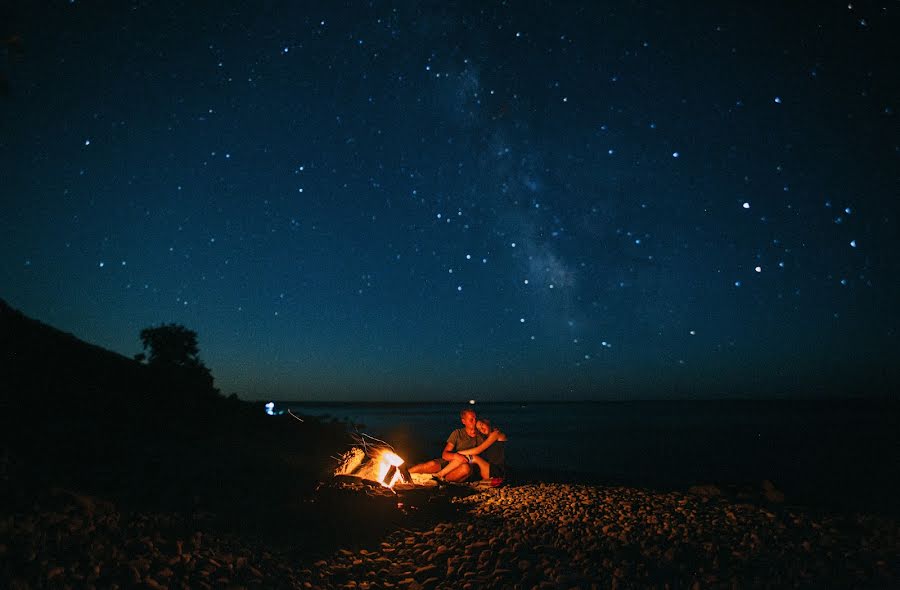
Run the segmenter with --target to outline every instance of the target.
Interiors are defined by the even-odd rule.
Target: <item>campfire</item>
[[[362,434],[354,446],[336,458],[338,463],[330,481],[322,482],[317,489],[324,498],[338,499],[354,497],[362,492],[368,497],[390,502],[400,511],[408,515],[427,505],[431,511],[435,510],[434,499],[476,493],[472,489],[461,486],[440,486],[429,473],[410,473],[406,461],[388,443]],[[372,439],[378,444],[371,444]]]
[[[397,484],[413,484],[413,478],[408,469],[403,458],[388,447],[380,447],[374,448],[369,445],[368,452],[361,447],[353,447],[340,457],[339,464],[334,473],[335,476],[348,476],[376,483],[385,488],[393,490]]]

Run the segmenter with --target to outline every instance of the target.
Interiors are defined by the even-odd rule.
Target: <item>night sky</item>
[[[201,356],[224,394],[304,400],[486,400],[789,397],[802,398],[889,392],[900,380],[900,275],[898,87],[897,3],[826,2],[731,3],[623,2],[93,2],[5,2],[0,17],[0,297],[33,318],[130,357],[141,350],[140,329],[172,321],[198,331]]]

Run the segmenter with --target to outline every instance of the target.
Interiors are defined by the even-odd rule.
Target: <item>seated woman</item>
[[[460,451],[458,453],[469,458],[472,463],[478,467],[482,479],[487,480],[493,478],[506,478],[507,470],[505,459],[505,442],[509,439],[498,427],[492,427],[490,420],[484,417],[478,417],[476,423],[476,428],[485,438],[484,442],[473,448]],[[442,471],[448,472],[458,466],[450,463]],[[437,477],[443,477],[444,473],[438,472]]]

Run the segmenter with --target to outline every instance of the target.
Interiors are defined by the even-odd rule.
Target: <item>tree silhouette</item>
[[[204,391],[218,393],[213,386],[213,378],[209,370],[200,359],[196,332],[181,325],[172,323],[143,329],[139,334],[145,352],[135,355],[136,360],[143,362],[161,374],[165,374],[181,382],[182,386],[200,392]]]
[[[145,351],[149,350],[149,357],[142,354],[137,356],[138,360],[145,360],[151,365],[165,367],[182,367],[187,368],[204,367],[198,356],[199,352],[197,341],[197,333],[181,325],[173,323],[144,329],[139,333]]]

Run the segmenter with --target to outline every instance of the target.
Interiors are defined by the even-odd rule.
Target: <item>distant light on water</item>
[[[274,402],[269,402],[265,404],[265,410],[268,415],[273,416],[275,415],[274,406],[275,406]]]
[[[474,399],[470,399],[469,402],[470,405],[474,405],[476,403]]]

